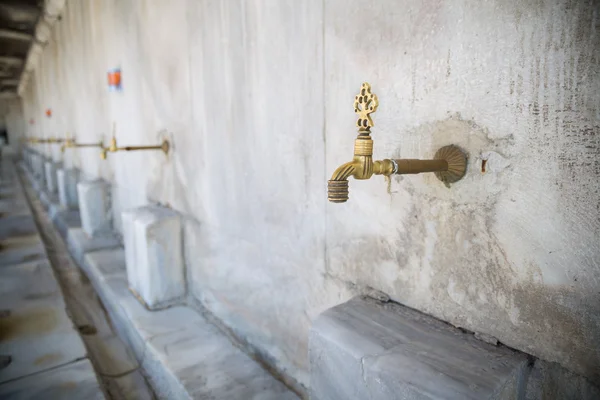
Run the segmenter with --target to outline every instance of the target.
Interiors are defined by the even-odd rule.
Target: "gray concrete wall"
[[[166,134],[174,148],[168,158],[159,152],[118,153],[101,162],[95,149],[61,152],[47,145],[45,153],[92,176],[112,181],[115,228],[121,230],[120,211],[151,202],[165,203],[185,215],[184,246],[190,292],[277,368],[307,386],[307,342],[309,325],[317,314],[370,286],[389,294],[395,300],[465,328],[496,336],[501,342],[565,366],[596,381],[600,380],[600,326],[600,194],[600,25],[598,1],[556,0],[540,2],[447,0],[429,2],[344,0],[272,1],[71,1],[24,94],[25,119],[41,121],[30,128],[32,135],[76,134],[79,141],[91,142],[108,136],[115,121],[119,145],[155,144]],[[326,203],[326,181],[337,165],[350,160],[355,133],[352,100],[363,81],[369,81],[381,102],[373,131],[376,157],[428,158],[442,145],[456,143],[470,153],[468,177],[447,190],[432,174],[350,182],[350,202],[340,205]],[[108,68],[122,66],[123,92],[108,92],[105,79]],[[45,108],[53,108],[53,118],[44,117]]]

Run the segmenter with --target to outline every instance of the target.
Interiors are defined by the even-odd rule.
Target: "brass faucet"
[[[67,138],[61,146],[61,152],[65,153],[64,152],[66,148],[70,148],[75,147],[75,143],[74,139],[68,138]]]
[[[146,150],[162,150],[166,154],[168,154],[170,147],[169,141],[166,139],[164,139],[161,145],[147,146],[132,146],[118,147],[115,136],[113,136],[110,143],[109,147],[102,147],[101,154],[101,159],[106,160],[108,152],[127,151]]]
[[[448,185],[461,179],[466,174],[467,156],[460,148],[454,145],[444,146],[437,151],[433,160],[403,159],[386,159],[379,161],[373,161],[372,157],[373,151],[373,141],[370,135],[370,131],[374,124],[370,115],[376,111],[379,104],[377,96],[371,92],[371,86],[367,83],[363,83],[359,94],[355,97],[354,110],[358,117],[357,121],[358,135],[355,141],[353,160],[338,167],[328,182],[328,201],[335,203],[345,203],[349,197],[348,178],[352,176],[359,181],[369,179],[372,175],[415,174],[426,172],[434,172],[437,178]]]

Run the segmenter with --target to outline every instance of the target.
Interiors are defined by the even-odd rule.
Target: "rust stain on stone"
[[[40,254],[36,253],[37,254],[31,254],[24,257],[23,257],[22,261],[26,262],[35,260],[39,258],[40,258]]]
[[[81,334],[86,335],[93,335],[97,333],[97,329],[92,325],[86,324],[82,325],[80,325],[77,327]]]
[[[57,292],[54,291],[50,292],[34,293],[24,296],[24,299],[29,300],[36,300],[48,298],[53,297],[57,294],[55,293]]]
[[[0,342],[4,341],[8,341],[17,337],[29,335],[40,334],[52,331],[58,325],[58,319],[55,310],[49,307],[32,309],[22,313],[14,313],[5,318],[0,318]]]
[[[66,389],[73,389],[77,387],[77,383],[72,381],[68,381],[60,383],[60,387]]]
[[[35,359],[34,363],[37,367],[38,366],[46,364],[52,364],[62,359],[62,355],[59,353],[48,353]]]
[[[39,241],[37,234],[32,234],[30,235],[26,235],[14,237],[8,237],[0,241],[0,249],[5,250],[16,249],[37,244]]]

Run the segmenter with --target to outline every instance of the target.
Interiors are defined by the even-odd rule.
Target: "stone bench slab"
[[[474,399],[514,399],[519,390],[518,383],[527,369],[529,361],[525,355],[504,347],[496,347],[475,339],[473,335],[466,333],[431,317],[395,303],[382,303],[366,298],[356,298],[328,310],[318,317],[311,328],[309,349],[312,399],[344,400],[359,399]]]
[[[89,252],[107,248],[112,248],[120,246],[120,240],[114,234],[108,233],[102,235],[91,237],[86,234],[82,228],[78,227],[68,229],[67,238],[67,244],[68,248],[76,262],[80,265],[83,263],[83,258],[86,253]]]
[[[81,221],[79,213],[77,210],[70,210],[60,209],[54,213],[51,217],[54,224],[56,228],[64,239],[67,239],[68,230],[74,228],[81,228]]]

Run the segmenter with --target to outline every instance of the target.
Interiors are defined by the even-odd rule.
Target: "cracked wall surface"
[[[279,371],[308,386],[307,338],[311,321],[324,310],[372,287],[405,304],[565,367],[599,382],[600,237],[600,7],[597,1],[562,0],[522,2],[460,0],[412,1],[180,1],[172,2],[106,0],[85,2],[69,1],[23,97],[24,122],[32,136],[74,134],[80,142],[107,141],[115,121],[119,145],[156,144],[165,136],[173,142],[170,156],[157,152],[115,153],[102,162],[95,148],[60,153],[58,146],[41,148],[51,157],[111,183],[115,227],[121,231],[121,210],[153,202],[170,206],[184,215],[184,251],[190,292]],[[432,174],[350,182],[350,202],[340,205],[326,203],[326,180],[338,165],[350,160],[355,132],[352,102],[363,80],[370,82],[380,101],[373,130],[375,157],[429,158],[440,146],[455,143],[469,152],[468,176],[448,190]],[[108,92],[105,79],[108,68],[122,67],[123,92]]]

